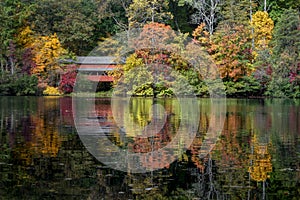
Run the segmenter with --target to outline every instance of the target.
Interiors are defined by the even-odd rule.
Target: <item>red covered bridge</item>
[[[76,61],[75,62],[78,66],[77,73],[85,74],[88,75],[88,79],[92,81],[101,82],[111,82],[114,80],[113,77],[108,75],[108,72],[118,68],[116,67],[123,63],[123,61],[117,62],[117,58],[116,57],[106,56],[88,56],[84,57],[82,56],[78,56]]]

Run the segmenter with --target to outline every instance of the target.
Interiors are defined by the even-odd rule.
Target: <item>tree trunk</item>
[[[12,76],[14,73],[15,64],[14,63],[12,58],[9,58],[10,62],[11,71],[10,69],[11,73]]]

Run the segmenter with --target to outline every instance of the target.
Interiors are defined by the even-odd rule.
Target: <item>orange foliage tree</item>
[[[236,81],[243,76],[248,75],[253,71],[252,66],[252,59],[253,61],[251,50],[251,43],[250,30],[246,27],[242,25],[232,27],[225,25],[217,31],[213,37],[213,39],[210,51],[218,67],[221,78],[228,80],[232,80]]]

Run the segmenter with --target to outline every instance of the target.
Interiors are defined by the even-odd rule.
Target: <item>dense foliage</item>
[[[144,28],[151,23],[159,23],[161,27],[167,27],[182,33],[187,33],[211,55],[218,68],[226,89],[227,96],[261,96],[284,97],[300,97],[300,20],[299,15],[300,5],[298,0],[270,0],[266,1],[256,0],[159,0],[152,1],[126,0],[71,0],[64,2],[49,0],[36,1],[14,0],[0,0],[0,40],[1,44],[0,51],[0,95],[31,95],[42,94],[46,88],[53,87],[64,93],[71,93],[73,89],[76,75],[72,66],[68,67],[62,66],[59,60],[72,55],[86,55],[100,42],[118,32],[131,30],[133,28]],[[171,58],[163,63],[180,72],[181,75],[189,80],[198,96],[208,95],[207,87],[201,76],[187,67],[189,64],[172,54],[166,55]],[[154,95],[153,85],[146,83],[142,83],[137,95]],[[134,57],[139,61],[142,52],[132,52],[135,54],[127,58],[128,62],[132,62]],[[170,94],[173,93],[163,86],[158,93]],[[147,64],[144,57],[142,63]]]

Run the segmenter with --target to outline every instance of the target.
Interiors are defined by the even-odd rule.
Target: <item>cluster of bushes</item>
[[[0,73],[0,95],[9,95],[22,96],[37,95],[38,93],[38,86],[37,88],[38,82],[38,78],[35,76],[30,76],[26,74],[16,74],[12,75],[7,72],[3,71],[1,72]]]

